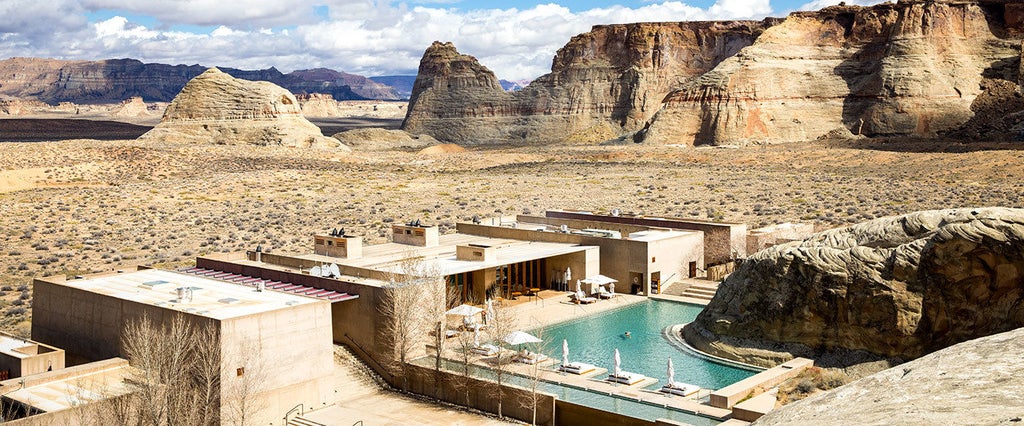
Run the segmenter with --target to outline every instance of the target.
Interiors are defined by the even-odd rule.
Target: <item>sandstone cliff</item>
[[[756,42],[706,74],[671,93],[640,139],[656,143],[709,144],[769,143],[812,140],[838,128],[845,128],[857,135],[878,136],[901,135],[928,136],[958,128],[974,115],[970,105],[982,92],[982,79],[997,78],[1017,83],[1019,76],[1023,6],[1014,2],[984,1],[977,2],[949,1],[902,1],[869,7],[835,6],[816,12],[794,12],[781,24],[767,30]]]
[[[1024,328],[962,343],[771,412],[757,421],[755,425],[777,426],[788,425],[887,425],[902,424],[925,425],[1000,425],[1019,424],[1024,416],[1024,398],[1020,398],[1020,390],[1024,388],[1024,375],[1019,374],[1024,368]]]
[[[506,93],[492,72],[471,56],[459,54],[451,43],[434,43],[424,54],[403,129],[416,133],[427,133],[441,140],[474,143],[517,142],[604,141],[636,131],[657,111],[664,96],[681,84],[702,74],[751,43],[765,29],[779,21],[771,19],[760,22],[701,22],[645,23],[597,26],[589,32],[575,37],[555,55],[551,73],[537,79],[520,91]]]
[[[132,59],[114,59],[98,61],[70,61],[35,58],[12,58],[0,61],[0,95],[23,99],[38,100],[53,104],[62,102],[87,103],[116,103],[132,97],[140,97],[149,102],[169,102],[193,78],[208,69],[199,65],[173,65],[145,63]],[[223,71],[237,78],[272,82],[296,93],[326,93],[339,100],[358,99],[399,99],[393,89],[360,76],[324,69],[302,70],[284,74],[274,68],[252,71],[223,68]]]
[[[839,364],[859,362],[847,355],[863,355],[867,358],[912,359],[960,342],[1024,326],[1024,209],[981,208],[918,212],[902,216],[882,218],[852,226],[818,233],[803,241],[771,247],[749,257],[723,283],[708,307],[684,331],[685,339],[698,348],[727,357],[767,365],[795,356],[808,356]]]
[[[269,82],[255,82],[235,78],[215,68],[211,68],[188,83],[166,109],[160,123],[139,139],[179,143],[200,143],[274,145],[304,147],[314,146],[334,148],[340,145],[337,140],[323,136],[319,128],[303,117],[297,100],[290,92]]]

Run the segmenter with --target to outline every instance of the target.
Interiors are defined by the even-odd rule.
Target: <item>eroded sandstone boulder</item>
[[[315,147],[336,148],[341,144],[335,139],[323,136],[319,128],[304,118],[297,100],[290,92],[272,83],[237,79],[212,67],[188,83],[166,109],[160,123],[139,139],[181,143],[247,144],[298,147]]]
[[[902,424],[925,425],[1006,425],[1019,424],[1024,416],[1024,400],[1019,394],[1024,387],[1024,356],[1024,328],[961,343],[802,401],[775,410],[758,420],[755,425],[777,426],[788,425],[887,425]]]
[[[1024,209],[980,208],[916,212],[902,216],[882,218],[843,228],[818,233],[805,240],[772,247],[751,255],[723,282],[711,304],[683,331],[687,341],[700,349],[723,356],[767,366],[794,356],[813,357],[834,365],[853,364],[872,359],[913,359],[963,341],[1024,327]]]
[[[982,92],[982,79],[997,78],[1016,83],[1019,77],[1021,8],[1011,2],[900,1],[868,7],[836,6],[813,12],[794,12],[784,22],[765,31],[756,42],[697,79],[684,84],[665,98],[664,106],[640,137],[646,142],[684,144],[756,144],[813,140],[843,126],[855,135],[878,136],[908,135],[928,137],[957,128],[974,116],[971,105]]]

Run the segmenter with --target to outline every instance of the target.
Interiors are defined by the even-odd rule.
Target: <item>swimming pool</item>
[[[695,305],[652,299],[614,310],[581,317],[571,321],[533,330],[545,343],[542,352],[560,361],[563,338],[568,342],[570,361],[588,363],[614,371],[613,353],[617,347],[620,352],[622,370],[660,379],[655,387],[659,387],[667,382],[667,360],[670,356],[673,360],[676,381],[697,385],[703,388],[718,389],[754,375],[753,371],[709,361],[681,351],[673,346],[663,337],[662,332],[668,326],[691,322],[703,308]],[[624,335],[625,331],[630,331],[630,338]]]

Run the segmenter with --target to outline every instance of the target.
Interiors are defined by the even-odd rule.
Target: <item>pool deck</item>
[[[713,390],[705,389],[689,397],[665,394],[657,391],[657,386],[653,389],[642,389],[657,384],[658,378],[649,378],[633,386],[607,382],[602,378],[608,372],[603,367],[584,375],[578,375],[556,371],[561,360],[554,357],[536,366],[513,362],[506,368],[514,374],[525,377],[534,377],[534,371],[540,380],[664,407],[669,407],[685,412],[720,420],[724,420],[732,414],[732,410],[713,407],[699,402],[700,398],[706,398]],[[521,297],[514,301],[506,301],[520,319],[519,327],[525,329],[534,329],[562,322],[576,318],[620,308],[645,301],[647,297],[634,295],[620,294],[614,298],[584,305],[569,303],[568,292],[545,290],[537,296]],[[492,357],[473,356],[472,363],[484,367],[493,368]],[[657,295],[654,299],[688,302],[677,296]]]

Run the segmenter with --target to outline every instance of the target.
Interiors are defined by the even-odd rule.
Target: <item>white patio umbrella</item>
[[[578,293],[582,291],[581,287],[581,283],[580,280],[577,280],[576,283],[576,287],[575,292]]]
[[[483,309],[466,304],[462,304],[458,306],[447,311],[446,312],[447,315],[451,315],[470,316],[477,314],[483,311]]]
[[[521,331],[515,331],[510,333],[503,338],[503,341],[511,345],[519,345],[529,343],[537,343],[542,342],[542,340],[528,333]]]
[[[668,377],[667,386],[671,388],[675,386],[674,375],[674,368],[672,359],[668,357],[667,370]]]
[[[616,376],[620,376],[621,374],[621,360],[619,350],[616,348],[614,352],[614,375]]]
[[[475,348],[480,346],[479,341],[479,327],[474,327],[474,334],[473,347]]]
[[[563,339],[562,352],[562,365],[564,366],[569,364],[569,351],[568,344],[566,339]]]
[[[495,314],[493,304],[493,299],[488,299],[486,304],[485,322],[489,323],[494,320]]]
[[[564,275],[565,281],[566,283],[570,282],[572,276],[570,267],[567,267],[565,271],[565,277]]]

